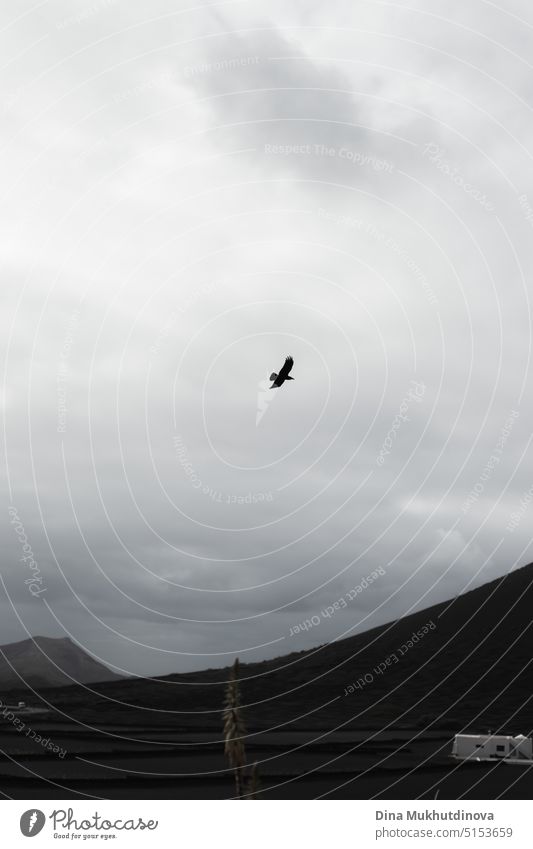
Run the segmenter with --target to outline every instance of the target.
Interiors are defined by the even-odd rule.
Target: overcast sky
[[[340,638],[463,592],[532,560],[531,346],[533,186],[532,10],[526,0],[403,3],[296,0],[208,2],[117,0],[10,1],[2,4],[0,99],[1,126],[1,305],[5,422],[4,511],[0,598],[1,644],[38,634],[70,637],[108,665],[134,674],[163,674],[279,655]],[[295,381],[272,391],[265,382],[291,353]],[[380,567],[378,578],[361,592],[349,592]]]

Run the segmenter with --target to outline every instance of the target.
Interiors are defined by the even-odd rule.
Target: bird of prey
[[[283,365],[279,373],[275,373],[275,372],[270,375],[270,378],[273,382],[270,388],[276,388],[281,387],[283,383],[287,380],[294,380],[294,378],[289,376],[289,374],[293,366],[294,362],[292,356],[287,356]]]

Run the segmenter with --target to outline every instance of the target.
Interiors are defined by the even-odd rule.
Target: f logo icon
[[[37,809],[30,809],[23,813],[20,819],[20,829],[23,835],[28,837],[32,837],[36,835],[41,831],[45,824],[46,818],[43,812]]]

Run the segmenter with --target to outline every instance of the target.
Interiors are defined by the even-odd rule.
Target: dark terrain
[[[0,647],[0,691],[5,692],[24,685],[34,687],[47,687],[51,686],[62,687],[78,683],[86,684],[110,680],[118,680],[122,678],[94,659],[68,638],[57,639],[39,636],[32,638]]]
[[[455,731],[530,733],[533,726],[532,685],[533,564],[461,596],[370,631],[307,651],[241,667],[241,694],[249,737],[246,742],[248,762],[258,761],[263,797],[313,798],[327,793],[329,798],[418,798],[489,798],[530,798],[533,791],[533,774],[529,766],[454,763],[449,756]],[[221,712],[228,669],[215,669],[154,679],[123,679],[82,686],[36,688],[37,696],[22,687],[2,695],[3,703],[22,700],[49,713],[21,718],[67,752],[61,759],[21,733],[4,717],[0,726],[0,791],[16,798],[88,796],[107,798],[227,798],[233,795],[233,782],[222,753]],[[411,636],[432,621],[436,625],[401,653]],[[365,682],[346,696],[346,687],[359,679]]]

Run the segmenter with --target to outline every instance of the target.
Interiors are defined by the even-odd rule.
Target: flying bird
[[[270,378],[273,382],[270,388],[276,388],[281,387],[283,383],[287,380],[294,380],[294,378],[289,376],[289,374],[293,366],[294,362],[292,356],[287,356],[283,365],[279,373],[273,372],[270,376]]]

